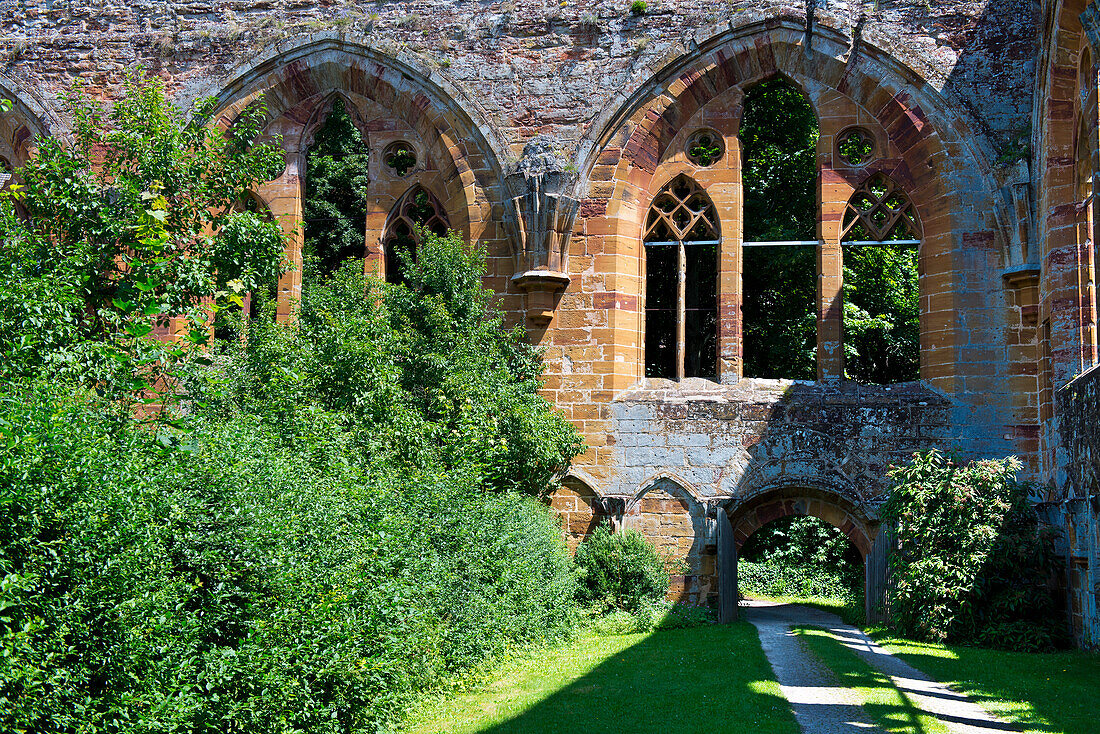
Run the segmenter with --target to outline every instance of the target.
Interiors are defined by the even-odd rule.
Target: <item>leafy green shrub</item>
[[[410,699],[513,647],[540,644],[570,633],[576,617],[572,560],[548,511],[537,499],[581,446],[572,427],[537,394],[542,362],[516,333],[504,331],[481,286],[483,260],[453,236],[426,239],[406,287],[365,281],[360,263],[346,265],[332,280],[309,283],[296,324],[278,324],[266,316],[250,323],[247,343],[224,343],[211,368],[194,363],[182,381],[190,413],[149,425],[132,420],[129,406],[98,398],[67,383],[0,382],[0,731],[148,732],[153,731],[341,732],[380,731]]]
[[[666,565],[654,546],[635,530],[628,529],[615,533],[610,532],[606,526],[600,526],[579,544],[574,557],[580,602],[605,610],[620,610],[632,613],[638,612],[644,604],[663,600],[669,589],[670,580]]]
[[[851,598],[855,592],[849,581],[840,574],[812,566],[788,564],[781,561],[770,559],[761,563],[739,560],[738,565],[738,584],[742,594],[768,596],[823,597],[842,599]]]
[[[0,729],[7,731],[135,731],[221,728],[255,732],[375,730],[420,690],[444,684],[449,676],[513,645],[536,644],[567,634],[572,624],[573,583],[569,554],[547,512],[536,500],[509,494],[484,494],[477,476],[430,471],[397,473],[384,464],[363,464],[350,452],[337,415],[320,414],[289,432],[276,430],[260,417],[241,416],[230,422],[197,417],[183,444],[149,433],[83,396],[39,386],[0,401],[5,443],[0,445],[0,645]]]
[[[892,582],[887,590],[888,623],[902,634],[919,639],[980,644],[1019,650],[1043,650],[1060,643],[1065,633],[1048,582],[1056,573],[1057,563],[1050,534],[1039,530],[1037,519],[1028,502],[1026,486],[1016,480],[1019,463],[1015,458],[960,462],[936,450],[915,454],[909,465],[891,470],[894,487],[881,515],[897,527],[898,550],[891,557]]]
[[[648,9],[647,3],[643,0],[633,0],[630,6],[630,11],[633,16],[641,16],[645,15]]]

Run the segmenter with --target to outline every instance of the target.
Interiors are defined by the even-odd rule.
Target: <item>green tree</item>
[[[744,241],[816,240],[817,198],[816,188],[818,123],[811,107],[799,90],[783,79],[773,79],[753,87],[746,96],[739,136],[743,150]],[[813,379],[816,375],[816,252],[814,247],[746,247],[743,254],[743,295],[744,374],[755,377]]]
[[[362,135],[354,123],[342,99],[337,96],[324,123],[318,130],[307,157],[306,187],[303,205],[305,222],[305,243],[308,255],[316,258],[319,275],[329,276],[348,258],[363,258],[365,254],[365,230],[366,192],[368,181],[368,155],[365,150]]]
[[[156,385],[164,369],[187,357],[186,343],[205,343],[213,315],[241,300],[240,294],[275,281],[281,269],[284,240],[278,226],[240,208],[243,192],[277,168],[283,156],[275,143],[256,144],[265,112],[259,106],[247,109],[225,133],[210,126],[215,100],[197,102],[189,118],[166,101],[162,82],[138,74],[127,79],[124,96],[108,111],[78,89],[66,98],[74,123],[71,143],[52,136],[38,140],[38,153],[14,174],[20,185],[5,193],[0,206],[0,265],[7,275],[0,285],[0,342],[11,357],[0,364],[0,376],[10,378],[44,372],[104,387],[142,391]],[[171,317],[184,318],[184,342],[168,345],[146,337],[157,327],[167,328]]]
[[[844,248],[844,340],[846,377],[868,383],[887,384],[919,379],[919,316],[918,251],[915,246],[885,243],[879,246]]]
[[[1057,569],[1051,531],[1040,532],[1037,517],[1027,500],[1027,487],[1015,478],[1021,464],[1014,458],[963,462],[934,450],[915,454],[908,465],[891,469],[892,492],[881,512],[883,519],[896,527],[897,549],[890,558],[892,578],[887,593],[888,622],[903,634],[918,639],[982,644],[1031,651],[1051,648],[1061,640],[1065,621],[1059,618],[1049,584]]]

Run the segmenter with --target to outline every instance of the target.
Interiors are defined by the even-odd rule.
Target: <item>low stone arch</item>
[[[865,557],[870,553],[878,531],[878,522],[856,503],[837,492],[819,488],[794,485],[761,492],[728,507],[727,511],[738,551],[751,534],[768,523],[788,516],[812,516],[829,523],[841,531]]]
[[[711,541],[712,527],[706,516],[706,504],[695,487],[670,472],[660,472],[646,480],[625,503],[622,523],[624,528],[634,529],[642,533],[670,562],[671,577],[670,598],[689,603],[704,603],[716,592],[715,575],[715,556]]]
[[[730,531],[733,541],[722,545],[723,556],[718,559],[719,565],[733,570],[722,585],[723,593],[730,593],[740,598],[736,569],[741,547],[755,531],[772,521],[791,516],[813,516],[839,529],[858,550],[864,562],[864,603],[865,617],[869,622],[881,620],[881,602],[887,579],[887,556],[891,539],[890,533],[883,530],[876,513],[852,499],[844,492],[796,483],[791,483],[760,491],[750,496],[731,500],[719,515],[718,522],[728,522],[727,527],[719,530],[718,536]]]
[[[564,539],[571,552],[575,552],[578,544],[587,537],[603,522],[610,522],[612,518],[595,481],[585,473],[572,470],[562,479],[560,486],[551,493],[547,500],[550,511],[560,522]]]

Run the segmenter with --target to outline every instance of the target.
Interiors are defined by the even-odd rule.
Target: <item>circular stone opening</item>
[[[402,177],[417,164],[417,155],[412,145],[405,141],[398,141],[387,146],[383,153],[383,161],[387,168],[396,176]]]
[[[689,159],[696,165],[702,167],[709,167],[721,159],[724,153],[724,142],[721,135],[711,129],[702,129],[693,133],[688,139],[686,146],[686,153]]]
[[[875,149],[874,137],[870,133],[860,128],[849,128],[841,133],[838,137],[837,150],[839,157],[850,166],[859,166],[864,165],[874,157]]]

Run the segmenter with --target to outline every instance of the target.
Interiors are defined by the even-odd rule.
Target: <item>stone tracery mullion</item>
[[[702,187],[694,180],[681,176],[668,183],[653,200],[643,238],[646,241],[653,241],[654,233],[662,223],[677,242],[687,242],[705,238],[692,237],[691,233],[701,221],[706,227],[711,239],[717,239],[716,224],[708,215],[712,213],[713,206]],[[695,211],[690,202],[699,195],[704,197],[701,208]],[[675,218],[681,211],[688,217],[688,221],[682,225],[678,224]],[[682,196],[677,193],[677,188],[686,186],[687,191]],[[670,199],[674,203],[667,211],[663,205]]]
[[[876,174],[867,179],[853,194],[847,202],[845,220],[849,220],[842,227],[841,239],[844,240],[857,225],[862,226],[875,241],[888,241],[890,234],[899,224],[903,224],[912,231],[913,239],[921,239],[922,231],[911,202],[906,194],[894,181],[884,174]],[[881,225],[874,220],[875,214],[882,212],[887,218]],[[872,204],[864,209],[856,204],[862,201],[868,201]],[[896,199],[899,204],[893,208],[888,202],[892,199]],[[875,194],[875,188],[882,188],[882,195]]]

